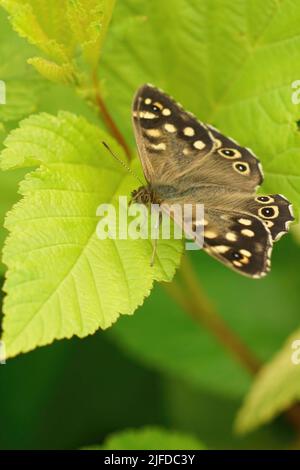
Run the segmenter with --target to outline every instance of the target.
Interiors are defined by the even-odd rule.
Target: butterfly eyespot
[[[259,196],[254,199],[258,202],[265,203],[263,204],[267,203],[274,202],[274,199],[272,197],[268,196]]]
[[[239,158],[241,157],[241,153],[236,149],[224,148],[217,150],[220,155],[226,158],[230,159],[234,159]]]
[[[158,112],[159,111],[159,107],[158,106],[153,104],[153,105],[150,106],[150,107],[153,112]]]
[[[242,259],[243,257],[244,256],[240,253],[236,251],[233,251],[230,255],[230,256],[232,259],[233,260],[237,260],[237,261]]]
[[[233,168],[239,173],[244,175],[248,175],[250,172],[250,168],[248,163],[244,162],[236,162],[233,164]]]
[[[267,206],[269,207],[264,207],[259,209],[258,213],[261,217],[269,219],[273,219],[277,217],[279,213],[279,210],[277,206]]]

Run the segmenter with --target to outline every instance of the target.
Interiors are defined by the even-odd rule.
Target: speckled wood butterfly
[[[288,229],[289,223],[294,220],[291,203],[283,196],[278,194],[266,195],[256,195],[256,191],[263,181],[263,174],[260,162],[248,148],[241,147],[236,141],[225,136],[212,126],[202,123],[162,91],[150,85],[144,85],[137,91],[133,104],[133,124],[138,148],[146,180],[148,184],[134,191],[132,195],[135,202],[146,203],[153,202],[165,206],[172,203],[203,203],[205,208],[205,220],[193,222],[204,224],[204,250],[223,263],[242,274],[255,278],[263,277],[270,269],[273,242],[278,240]]]

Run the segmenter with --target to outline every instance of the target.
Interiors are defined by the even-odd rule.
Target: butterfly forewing
[[[176,182],[191,174],[198,166],[201,159],[211,151],[214,145],[205,125],[196,120],[194,116],[186,111],[176,102],[158,89],[149,85],[144,85],[138,90],[133,103],[133,124],[138,148],[146,179],[151,183],[163,182],[164,184]]]

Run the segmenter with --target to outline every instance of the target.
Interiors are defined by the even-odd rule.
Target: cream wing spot
[[[239,220],[238,218],[238,222],[243,225],[247,226],[251,226],[252,225],[252,221],[249,219],[244,218],[240,218]]]
[[[213,137],[211,133],[210,135],[212,136],[212,141],[213,139],[215,149],[219,149],[222,145],[222,142],[220,140]]]
[[[150,103],[152,102],[151,98],[146,98],[144,101],[146,105],[152,104]]]
[[[236,260],[234,260],[233,263],[234,266],[238,267],[242,267],[242,263]]]
[[[185,127],[183,131],[184,135],[187,136],[191,137],[194,136],[195,132],[193,128],[191,127]]]
[[[171,114],[171,110],[169,108],[165,108],[162,110],[162,114],[165,116],[170,116]]]
[[[245,249],[241,249],[239,250],[242,255],[249,258],[252,256],[251,252]]]
[[[199,149],[197,150],[201,150],[204,149],[206,145],[205,144],[204,142],[200,140],[196,140],[193,144],[194,148]]]
[[[266,227],[271,228],[274,226],[274,222],[273,222],[269,220],[264,220],[264,223]]]
[[[164,143],[160,143],[158,144],[150,144],[153,149],[158,150],[166,150],[166,144]]]
[[[161,131],[158,129],[147,129],[146,132],[147,135],[151,137],[160,137],[161,135]]]
[[[205,238],[212,239],[217,238],[217,233],[211,230],[205,230],[204,235]]]
[[[152,105],[155,106],[161,110],[163,109],[163,107],[161,103],[160,102],[156,102]]]
[[[248,229],[242,229],[241,232],[241,234],[247,237],[251,237],[250,238],[255,236],[255,234],[252,230]]]
[[[222,254],[228,252],[230,248],[228,246],[222,245],[216,245],[218,246],[214,246],[213,249],[215,251]]]
[[[228,241],[232,241],[233,242],[237,241],[237,237],[238,238],[236,233],[232,232],[227,232],[229,233],[226,233],[225,237]]]
[[[140,111],[139,113],[139,117],[143,119],[156,119],[159,117],[154,114],[154,113],[146,111]]]
[[[165,130],[170,133],[172,133],[176,132],[177,129],[176,128],[173,124],[167,123],[164,126]]]

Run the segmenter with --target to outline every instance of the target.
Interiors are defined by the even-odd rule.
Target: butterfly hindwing
[[[242,274],[255,278],[259,278],[265,275],[270,269],[270,260],[273,244],[271,235],[269,230],[259,218],[253,215],[249,214],[235,212],[225,213],[215,210],[205,211],[204,241],[204,250],[211,255],[231,268]]]
[[[276,241],[280,239],[282,235],[288,232],[289,225],[294,219],[292,208],[292,206],[288,200],[284,196],[277,194],[273,194],[269,195],[257,195],[242,204],[243,209],[259,217],[270,230],[273,240]]]

